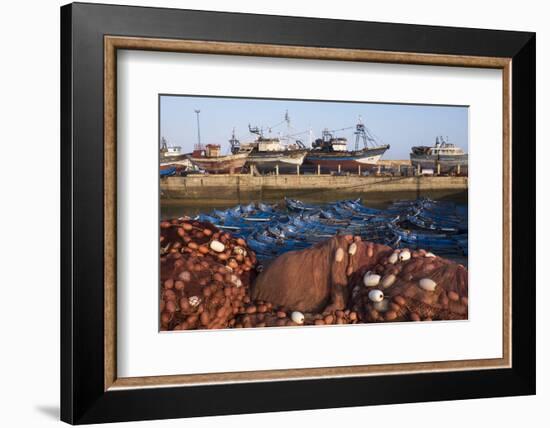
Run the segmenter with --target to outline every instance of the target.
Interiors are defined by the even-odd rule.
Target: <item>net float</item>
[[[335,261],[338,262],[338,263],[343,261],[344,257],[344,250],[340,247],[336,250],[335,257]]]
[[[165,301],[174,300],[176,299],[176,293],[171,289],[166,289],[164,292],[164,299]]]
[[[398,295],[396,296],[393,297],[394,302],[401,306],[404,306],[406,302],[406,301],[402,296]]]
[[[419,286],[426,291],[435,291],[437,284],[436,282],[429,278],[424,278],[419,281]]]
[[[246,256],[246,250],[240,246],[236,246],[235,248],[234,246],[233,252],[236,254]]]
[[[391,254],[388,259],[388,263],[393,264],[395,264],[398,260],[399,256],[398,253],[395,252]]]
[[[242,285],[242,281],[235,275],[231,275],[231,282],[237,287],[241,287]]]
[[[410,251],[406,250],[399,253],[399,260],[402,261],[406,261],[410,259],[411,258],[411,254]]]
[[[387,288],[391,286],[395,283],[396,277],[396,275],[392,274],[387,274],[381,281],[381,285],[383,288]]]
[[[217,240],[212,240],[210,244],[210,248],[214,251],[220,253],[222,253],[225,249],[225,245],[221,242]]]
[[[368,294],[369,299],[373,302],[375,303],[380,302],[382,302],[384,298],[384,294],[381,290],[375,289],[376,290],[371,290]]]
[[[388,311],[385,315],[385,320],[387,321],[391,321],[396,319],[397,317],[397,313],[395,311],[391,310],[392,311]]]
[[[367,272],[363,278],[363,282],[365,286],[370,287],[376,286],[379,284],[381,277],[380,275]]]
[[[305,319],[305,318],[304,314],[298,311],[294,311],[293,313],[292,311],[291,317],[292,321],[296,323],[297,324],[303,324]]]
[[[349,247],[348,250],[348,254],[352,255],[352,256],[356,254],[357,250],[357,245],[354,241]]]

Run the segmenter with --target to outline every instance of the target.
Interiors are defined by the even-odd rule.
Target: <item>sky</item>
[[[334,133],[339,137],[348,138],[348,148],[353,149],[355,143],[354,126],[360,117],[365,125],[381,144],[390,144],[390,149],[384,154],[383,159],[408,159],[411,147],[417,145],[433,145],[437,135],[448,137],[448,141],[468,151],[468,108],[463,106],[414,105],[346,102],[259,99],[160,95],[160,136],[166,138],[169,145],[180,146],[184,152],[190,152],[198,140],[196,110],[200,110],[200,124],[201,144],[221,144],[223,153],[229,153],[230,147],[228,142],[234,127],[237,138],[242,142],[254,141],[255,135],[248,133],[248,125],[264,128],[264,137],[306,132],[298,137],[308,146],[309,141],[309,129],[312,129],[314,138],[320,138],[323,129],[336,130],[349,127],[353,128]],[[285,111],[289,113],[291,129],[284,123],[276,127],[272,126],[284,121]]]

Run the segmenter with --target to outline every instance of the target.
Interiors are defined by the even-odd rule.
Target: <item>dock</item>
[[[160,182],[161,200],[166,201],[172,200],[201,201],[215,201],[248,199],[270,199],[284,196],[295,197],[306,195],[319,194],[325,192],[336,192],[343,198],[358,194],[388,194],[388,192],[403,193],[414,193],[418,196],[425,194],[436,193],[441,196],[457,194],[466,192],[468,188],[468,177],[462,176],[368,176],[350,175],[346,176],[332,175],[275,175],[255,176],[247,174],[233,174],[231,175],[194,175],[183,177],[177,176],[162,178]]]

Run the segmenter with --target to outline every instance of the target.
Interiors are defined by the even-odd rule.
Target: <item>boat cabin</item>
[[[434,155],[463,155],[464,151],[460,148],[448,143],[441,143],[437,144],[437,142],[435,147],[430,148],[429,154]]]
[[[276,138],[260,138],[257,142],[257,147],[259,152],[269,152],[280,151],[284,149],[281,145],[280,140]]]
[[[162,136],[160,151],[161,157],[171,157],[183,155],[182,154],[181,146],[174,146],[168,145],[168,144],[167,140],[163,137]]]
[[[417,155],[440,156],[454,156],[465,155],[464,151],[460,148],[451,143],[449,143],[442,137],[436,137],[436,141],[434,146],[418,146],[412,147],[412,153]]]
[[[205,153],[206,157],[219,157],[221,154],[221,146],[218,144],[207,144],[205,149]]]

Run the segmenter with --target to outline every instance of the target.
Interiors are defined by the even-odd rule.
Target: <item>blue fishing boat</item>
[[[162,178],[172,176],[176,174],[177,168],[174,166],[170,167],[160,169],[160,177]]]
[[[362,239],[385,244],[397,248],[422,248],[447,257],[464,257],[468,252],[467,217],[467,207],[448,202],[433,201],[429,199],[403,200],[394,201],[385,209],[377,209],[366,206],[359,199],[345,200],[322,204],[305,203],[295,199],[285,198],[284,203],[280,205],[259,203],[249,203],[222,210],[216,210],[196,216],[198,220],[211,222],[224,230],[228,230],[236,236],[245,238],[259,260],[266,262],[285,252],[305,248],[338,234],[360,235]]]

